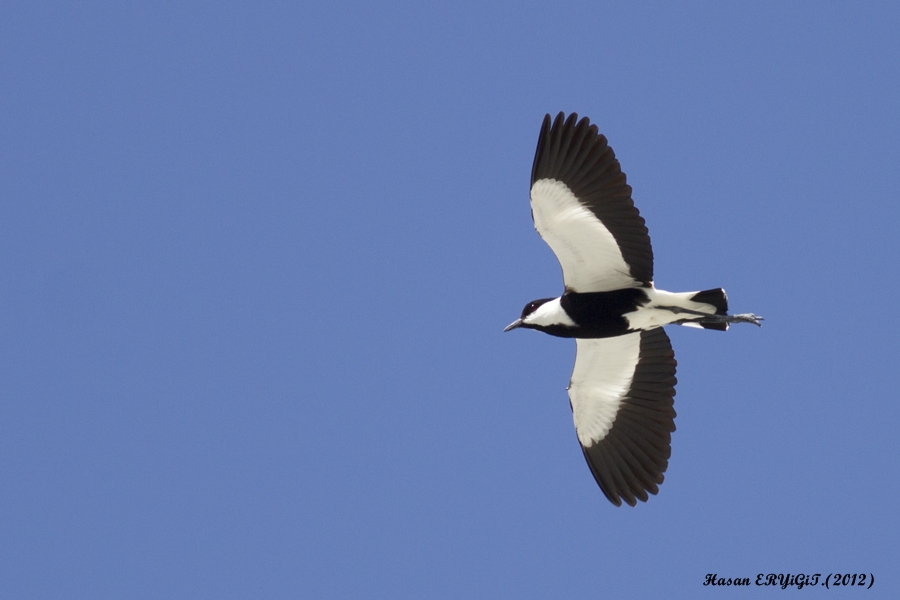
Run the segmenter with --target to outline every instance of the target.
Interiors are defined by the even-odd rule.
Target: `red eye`
[[[529,303],[524,307],[522,311],[521,318],[524,319],[530,315],[536,312],[547,300],[537,300]]]

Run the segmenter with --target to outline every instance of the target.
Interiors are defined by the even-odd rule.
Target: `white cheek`
[[[533,313],[524,319],[524,323],[544,326],[557,325],[575,326],[576,324],[562,308],[560,302],[560,297],[543,304]]]

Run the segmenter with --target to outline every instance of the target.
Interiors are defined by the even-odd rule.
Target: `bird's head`
[[[556,310],[547,310],[546,303],[556,300],[557,306],[559,298],[546,298],[529,302],[523,309],[520,318],[509,325],[504,329],[504,332],[521,327],[530,328],[536,328],[536,326],[552,324],[552,317]],[[540,309],[545,306],[544,310]]]

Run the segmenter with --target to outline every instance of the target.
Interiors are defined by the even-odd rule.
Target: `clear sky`
[[[488,2],[7,2],[0,3],[0,598],[659,598],[738,594],[702,587],[707,573],[755,579],[758,573],[874,573],[876,584],[852,597],[900,598],[898,514],[898,278],[900,214],[900,8],[893,2],[720,3]],[[670,328],[679,368],[672,459],[659,495],[635,508],[611,506],[594,483],[576,441],[566,391],[575,344],[531,331],[500,332],[529,301],[562,292],[559,264],[532,228],[528,203],[530,168],[542,116],[562,110],[591,117],[616,150],[654,242],[657,285],[676,292],[724,286],[734,311],[765,315],[765,327],[737,326],[727,333]],[[770,597],[792,592],[754,587],[738,593]],[[838,598],[842,590],[803,591]]]

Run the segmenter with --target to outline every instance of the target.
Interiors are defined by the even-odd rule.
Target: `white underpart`
[[[538,307],[536,311],[525,317],[523,321],[527,324],[532,324],[545,326],[558,325],[575,326],[576,324],[569,316],[561,306],[561,298],[556,298],[545,303]]]
[[[553,251],[561,264],[565,284],[569,289],[579,292],[607,291],[640,286],[630,275],[630,271],[612,234],[592,212],[581,204],[566,184],[553,179],[542,179],[534,183],[531,189],[531,206],[536,230]]]
[[[583,447],[588,447],[604,438],[612,426],[621,403],[630,388],[639,358],[641,333],[637,332],[616,337],[597,339],[576,339],[577,347],[576,361],[568,390],[577,435]]]
[[[699,292],[673,293],[651,287],[644,289],[649,298],[649,303],[630,313],[624,315],[628,322],[631,329],[649,329],[687,319],[694,319],[701,318],[696,315],[675,312],[662,307],[678,307],[709,314],[715,314],[716,308],[710,304],[695,302],[689,299]]]

